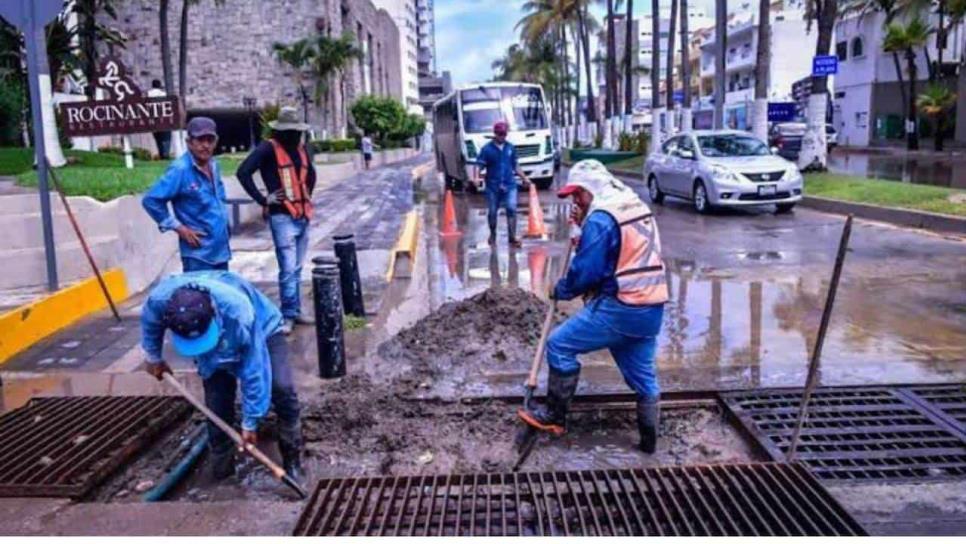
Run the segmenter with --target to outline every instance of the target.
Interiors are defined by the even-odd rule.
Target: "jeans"
[[[172,137],[171,132],[166,131],[162,132],[154,132],[153,135],[158,151],[159,159],[168,159],[170,150],[171,139]]]
[[[487,218],[490,231],[495,231],[497,227],[497,220],[499,208],[503,207],[506,213],[508,225],[515,226],[518,197],[518,191],[515,185],[513,187],[503,190],[498,187],[493,188],[487,187],[486,194],[488,213]]]
[[[288,319],[294,319],[301,314],[300,282],[303,263],[307,249],[309,220],[305,219],[295,219],[286,214],[272,214],[269,219],[279,268],[279,287],[282,316]]]
[[[272,389],[271,394],[272,406],[278,417],[280,429],[297,429],[299,424],[299,404],[288,359],[288,345],[283,334],[277,333],[267,340],[272,368]],[[207,379],[203,381],[206,406],[227,423],[233,426],[235,419],[235,404],[237,385],[237,378],[226,370],[217,370]],[[233,446],[231,439],[213,423],[208,422],[209,448],[216,454],[227,453]]]
[[[212,270],[221,270],[228,271],[228,262],[214,264],[198,259],[190,257],[182,257],[182,267],[184,273],[197,271]]]
[[[613,297],[606,296],[595,299],[555,329],[549,337],[546,347],[548,366],[562,375],[572,375],[580,372],[580,364],[576,356],[608,347],[627,384],[642,400],[657,401],[660,392],[655,361],[657,338],[661,327],[664,304],[648,306],[631,306],[623,304]]]

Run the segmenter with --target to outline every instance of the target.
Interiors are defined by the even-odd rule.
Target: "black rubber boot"
[[[512,247],[518,248],[522,246],[522,244],[516,236],[516,227],[515,220],[511,222],[508,218],[508,244]]]
[[[488,243],[491,247],[496,245],[496,230],[492,228],[490,230],[490,234],[488,239]]]
[[[279,426],[278,444],[283,463],[283,467],[287,474],[300,484],[304,482],[304,472],[301,463],[302,438],[299,424],[290,427],[283,425]]]
[[[575,393],[579,378],[579,373],[568,375],[562,375],[551,369],[548,376],[547,406],[538,406],[530,410],[522,409],[518,410],[518,416],[527,424],[539,430],[548,432],[557,436],[562,436],[566,431],[566,416],[569,409],[569,405]]]
[[[209,449],[210,461],[210,466],[211,476],[214,481],[220,481],[235,475],[235,453],[233,447],[229,449],[217,452]]]
[[[637,411],[638,425],[640,436],[640,442],[639,447],[644,453],[652,454],[656,451],[657,437],[659,425],[659,417],[660,411],[658,401],[648,401],[644,399],[638,399],[637,404]]]

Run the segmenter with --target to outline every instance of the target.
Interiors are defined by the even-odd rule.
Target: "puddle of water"
[[[840,151],[829,155],[829,168],[831,172],[912,183],[966,189],[966,159],[948,159],[928,157],[904,157],[900,154],[881,154],[848,153]]]

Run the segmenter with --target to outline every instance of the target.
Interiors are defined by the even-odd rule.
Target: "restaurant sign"
[[[60,103],[60,125],[66,135],[71,137],[151,132],[177,129],[182,127],[182,117],[179,98],[175,96],[147,97],[129,76],[126,68],[117,57],[106,57],[100,63],[96,86],[106,92],[110,98],[102,100]]]

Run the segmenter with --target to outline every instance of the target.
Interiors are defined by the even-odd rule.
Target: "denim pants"
[[[636,306],[625,305],[612,296],[602,296],[591,301],[586,306],[555,329],[549,336],[546,349],[548,366],[559,374],[572,375],[581,371],[577,355],[608,348],[615,360],[628,386],[641,398],[647,401],[657,400],[660,392],[655,361],[657,338],[661,327],[664,305]]]
[[[191,257],[181,257],[183,273],[198,271],[213,270],[221,270],[228,271],[228,262],[212,264],[202,260]]]
[[[301,314],[300,284],[302,268],[308,244],[308,231],[309,221],[305,219],[295,219],[286,214],[272,214],[270,218],[270,225],[275,247],[279,270],[278,276],[281,308],[282,316],[292,320]]]
[[[488,212],[487,218],[490,230],[495,231],[497,227],[498,212],[500,207],[504,207],[507,218],[508,225],[515,225],[518,199],[518,191],[515,185],[512,188],[502,189],[498,187],[491,188],[487,186],[486,193]]]
[[[277,332],[267,340],[271,363],[272,373],[271,402],[278,418],[280,429],[291,428],[298,428],[300,408],[288,359],[288,345],[283,334]],[[235,419],[235,403],[238,380],[233,374],[225,370],[217,370],[207,379],[203,381],[206,406],[227,423],[233,426]],[[233,443],[227,435],[212,423],[208,422],[207,426],[210,450],[215,453],[225,453],[233,447]]]

